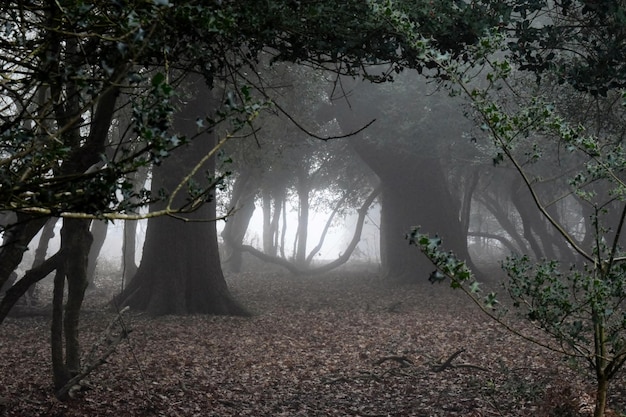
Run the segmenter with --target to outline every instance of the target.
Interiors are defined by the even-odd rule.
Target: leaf
[[[428,280],[432,283],[438,283],[444,281],[446,278],[447,277],[438,270],[436,270],[430,273]]]

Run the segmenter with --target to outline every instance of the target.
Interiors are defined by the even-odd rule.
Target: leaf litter
[[[557,355],[533,345],[505,331],[481,313],[462,294],[438,284],[389,286],[375,273],[340,271],[320,277],[296,277],[279,273],[244,273],[226,278],[233,294],[252,311],[252,317],[196,316],[168,316],[153,318],[133,312],[126,320],[133,333],[104,364],[88,377],[83,391],[63,403],[53,396],[49,352],[49,316],[8,318],[3,324],[0,351],[4,364],[0,369],[0,416],[123,416],[295,416],[540,416],[589,416],[593,406],[593,378],[575,370]],[[101,289],[88,294],[81,322],[81,344],[86,353],[115,315],[104,307],[111,294]],[[626,392],[623,373],[612,385],[609,417],[626,412]]]

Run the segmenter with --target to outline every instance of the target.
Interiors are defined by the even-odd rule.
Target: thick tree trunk
[[[121,304],[156,315],[173,314],[244,314],[243,309],[231,299],[220,265],[217,242],[217,233],[214,222],[206,223],[187,223],[168,217],[149,219],[142,261],[136,275],[129,285],[117,299]],[[216,213],[214,203],[209,203],[199,214],[206,214],[208,219]]]
[[[461,258],[472,264],[467,247],[467,231],[463,229],[460,218],[459,205],[449,191],[447,179],[440,161],[436,156],[403,155],[395,153],[393,149],[383,149],[363,143],[355,143],[355,148],[363,159],[380,178],[382,187],[381,210],[380,243],[382,271],[389,280],[404,283],[425,281],[434,267],[430,261],[414,247],[408,245],[406,237],[412,226],[420,226],[422,232],[442,236],[445,248],[453,251]]]
[[[407,243],[406,236],[412,226],[420,226],[422,232],[442,236],[446,250],[453,250],[460,258],[471,262],[467,248],[467,236],[460,223],[459,214],[454,209],[451,196],[447,189],[447,183],[437,159],[422,159],[415,162],[415,166],[420,168],[415,172],[406,172],[391,176],[381,176],[383,190],[381,210],[381,259],[383,272],[389,279],[401,282],[425,281],[434,267],[426,257]]]
[[[444,240],[445,248],[456,252],[457,256],[472,265],[467,246],[467,234],[461,224],[460,213],[461,209],[460,198],[454,198],[449,189],[447,173],[441,162],[443,149],[434,138],[461,137],[461,128],[447,121],[434,122],[427,117],[424,128],[415,123],[416,133],[404,132],[401,137],[390,137],[388,131],[374,128],[353,136],[351,143],[359,156],[379,178],[382,186],[380,240],[382,271],[389,280],[400,282],[425,282],[434,267],[428,259],[414,247],[409,246],[406,236],[413,226],[421,226],[422,232],[440,235]],[[352,88],[348,100],[338,100],[336,107],[337,120],[345,134],[358,131],[380,117],[392,118],[397,116],[397,122],[404,124],[407,117],[421,117],[418,113],[397,115],[381,112],[385,95],[374,93],[369,88],[361,87],[357,82],[344,78],[342,86],[347,89]],[[373,105],[372,100],[377,98],[381,99]],[[365,135],[378,135],[369,138]],[[419,83],[424,80],[412,80]],[[445,110],[440,113],[446,115]]]
[[[151,218],[148,222],[142,260],[136,275],[128,287],[115,299],[119,303],[154,315],[175,314],[245,314],[244,310],[232,299],[225,282],[220,263],[215,222],[210,220],[216,217],[216,205],[214,201],[204,205],[196,211],[185,215],[193,221],[186,222],[169,217]],[[205,134],[178,149],[159,166],[153,170],[152,187],[154,193],[163,188],[170,193],[197,162],[213,148],[216,139],[210,134]],[[197,118],[214,110],[215,106],[202,81],[198,80],[189,90],[200,92],[195,99],[189,100],[175,121],[175,128],[187,137],[195,136],[197,127],[196,122]],[[206,169],[210,173],[214,171],[214,159]],[[182,197],[173,206],[184,204],[186,198]],[[200,183],[206,183],[206,178],[195,178]],[[161,206],[155,205],[156,210]]]

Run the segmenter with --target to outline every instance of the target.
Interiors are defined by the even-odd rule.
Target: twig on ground
[[[385,362],[388,361],[394,361],[399,363],[402,367],[414,366],[414,363],[407,357],[405,356],[391,355],[390,356],[386,356],[381,358],[375,362],[374,361],[374,365],[380,365]]]
[[[470,368],[479,370],[487,372],[492,372],[488,369],[477,365],[469,364],[454,364],[452,363],[459,355],[466,350],[463,348],[458,350],[451,355],[442,363],[441,362],[433,366],[432,371],[437,373],[442,372],[447,369],[458,368]]]
[[[116,348],[123,340],[127,338],[130,331],[124,326],[122,316],[128,309],[128,307],[121,310],[109,324],[103,333],[101,339],[94,344],[87,358],[86,363],[82,368],[80,372],[72,378],[60,389],[56,393],[56,397],[60,399],[64,398],[68,393],[71,394],[83,379],[96,369],[105,363],[110,355],[115,352]],[[98,357],[97,353],[101,345],[105,347]],[[120,324],[121,330],[115,333],[116,324]]]

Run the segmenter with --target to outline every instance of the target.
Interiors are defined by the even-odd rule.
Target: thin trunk
[[[63,268],[59,268],[55,274],[53,292],[51,334],[51,359],[52,363],[53,379],[55,390],[61,389],[71,377],[68,372],[64,362],[63,322],[63,302],[64,296],[65,274]]]
[[[262,189],[262,194],[263,223],[263,252],[270,254],[275,254],[273,249],[275,248],[274,243],[274,234],[271,227],[272,223],[272,200],[270,192],[266,189]]]
[[[325,240],[326,236],[335,217],[341,207],[347,198],[347,194],[340,199],[334,207],[325,224],[323,229],[319,240],[317,244],[309,253],[306,260],[306,265],[309,266],[313,259],[315,255],[319,252],[322,247]]]
[[[608,392],[609,386],[609,381],[605,377],[601,377],[597,382],[596,391],[596,402],[594,410],[594,417],[604,417],[607,405]]]
[[[122,287],[124,287],[129,280],[131,278],[137,273],[136,252],[136,244],[137,228],[138,222],[135,220],[126,220],[124,223],[123,242],[122,253],[123,275],[122,279],[123,281]]]
[[[467,235],[469,232],[472,203],[473,196],[479,182],[480,176],[480,169],[477,167],[473,167],[470,177],[466,179],[464,188],[462,205],[461,206],[460,219],[461,227]]]
[[[56,390],[61,389],[72,377],[80,372],[79,318],[85,291],[88,285],[86,272],[89,252],[92,240],[89,230],[90,221],[81,219],[64,219],[61,231],[61,246],[67,255],[63,257],[63,265],[57,271],[54,282],[53,301],[53,316],[51,330],[51,347],[54,385]],[[67,282],[67,300],[63,308],[63,301],[66,280]]]
[[[239,175],[233,187],[233,191],[230,206],[234,212],[229,218],[224,227],[222,234],[224,241],[223,249],[224,257],[222,264],[231,272],[237,273],[241,271],[243,261],[242,252],[238,249],[242,244],[251,219],[255,210],[254,200],[256,196],[256,187],[250,170],[246,170]]]
[[[480,200],[484,206],[496,219],[500,226],[513,240],[517,246],[516,252],[526,253],[528,250],[528,244],[520,234],[508,215],[508,210],[504,209],[495,199],[488,195],[483,195]]]
[[[54,231],[58,218],[50,218],[46,223],[41,232],[41,236],[36,250],[34,259],[33,263],[33,267],[36,267],[42,263],[43,263],[46,258],[47,252],[49,245],[50,240],[54,239]]]
[[[287,223],[287,221],[286,200],[284,198],[281,202],[283,215],[282,216],[282,228],[280,236],[280,252],[283,259],[286,259],[285,250],[286,239]]]
[[[262,252],[251,246],[243,245],[241,249],[250,253],[260,259],[264,261],[282,266],[292,273],[298,275],[304,274],[309,275],[325,273],[338,267],[346,263],[350,257],[360,240],[364,222],[370,207],[376,198],[380,194],[381,188],[380,186],[373,190],[358,211],[358,217],[356,227],[351,242],[341,256],[329,263],[316,268],[308,269],[303,269],[298,266],[291,263],[285,259],[274,256],[270,256]]]
[[[50,241],[54,236],[54,229],[56,225],[58,218],[50,218],[42,229],[41,234],[35,254],[34,260],[31,268],[36,268],[44,262],[46,258],[49,245]],[[29,287],[26,293],[31,298],[35,296],[36,285],[33,285]]]
[[[295,250],[294,257],[296,264],[303,268],[306,263],[307,247],[309,220],[309,198],[310,188],[308,174],[308,167],[301,167],[298,171],[298,185],[297,185],[299,204],[297,238],[297,246]]]
[[[18,214],[15,224],[5,231],[5,235],[2,247],[0,250],[0,287],[3,287],[22,260],[24,253],[27,249],[29,244],[49,219],[46,217],[40,217],[36,218],[28,215]]]
[[[60,267],[63,263],[62,252],[60,251],[36,267],[31,269],[6,292],[4,297],[0,303],[0,323],[2,323],[9,313],[11,309],[26,292],[39,281],[43,279]]]
[[[123,266],[122,288],[124,287],[126,282],[135,275],[137,271],[136,254],[136,241],[138,222],[135,220],[126,220],[124,223],[123,242],[122,251],[122,268]],[[142,188],[147,180],[149,169],[147,168],[140,168],[139,170],[132,174],[133,182],[133,192],[139,192]]]
[[[87,277],[89,286],[92,287],[94,284],[96,268],[98,259],[106,238],[108,230],[108,223],[105,221],[95,220],[91,222],[90,232],[93,238],[93,242],[89,253],[88,260]]]
[[[90,221],[79,219],[64,219],[64,225],[61,232],[62,246],[68,251],[65,260],[65,270],[67,281],[67,301],[65,307],[64,327],[66,347],[66,366],[72,376],[80,371],[80,346],[78,337],[80,312],[86,289],[88,285],[87,272],[88,259],[93,239],[89,230]]]

